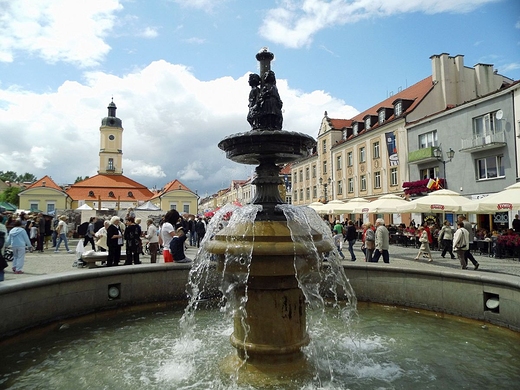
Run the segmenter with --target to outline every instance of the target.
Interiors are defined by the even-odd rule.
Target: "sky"
[[[464,65],[471,67],[478,63],[493,64],[500,74],[515,80],[520,79],[520,1],[512,0],[90,0],[0,0],[0,171],[28,172],[40,178],[47,174],[59,185],[73,183],[77,177],[94,176],[99,168],[100,124],[112,99],[117,106],[117,115],[123,122],[123,174],[150,188],[160,188],[175,178],[203,197],[230,186],[231,180],[242,180],[252,175],[255,166],[241,165],[228,160],[216,144],[228,135],[248,131],[248,74],[259,70],[255,54],[265,46],[276,56],[272,64],[284,110],[284,130],[306,133],[316,138],[325,110],[331,118],[350,118],[403,89],[431,75],[431,56],[437,54],[464,55]]]

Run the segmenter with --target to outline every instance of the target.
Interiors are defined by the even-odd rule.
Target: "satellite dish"
[[[495,114],[495,117],[499,120],[501,120],[503,117],[503,112],[502,110],[498,110]]]

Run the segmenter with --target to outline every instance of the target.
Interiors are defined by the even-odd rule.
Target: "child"
[[[186,241],[187,237],[182,226],[176,229],[175,234],[172,238],[170,245],[170,251],[172,255],[174,262],[179,263],[187,263],[192,261],[191,259],[187,258],[184,253],[184,242]]]
[[[419,241],[421,244],[419,251],[417,255],[414,260],[419,260],[420,255],[424,253],[429,259],[428,261],[431,262],[433,261],[430,250],[429,241],[427,232],[423,226],[422,225],[419,229]]]
[[[342,259],[345,259],[345,257],[343,253],[342,253],[343,235],[340,233],[338,233],[334,235],[333,240],[334,238],[334,243]]]

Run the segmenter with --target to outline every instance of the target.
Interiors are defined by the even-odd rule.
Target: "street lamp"
[[[447,184],[446,167],[446,163],[451,162],[455,154],[455,151],[450,147],[448,151],[446,153],[448,160],[444,160],[442,154],[442,150],[440,146],[434,149],[434,155],[437,160],[443,163],[443,171],[445,183],[445,187],[447,190],[448,186]]]
[[[330,176],[326,181],[327,182],[323,183],[323,177],[322,179],[320,176],[319,181],[321,187],[323,184],[324,192],[324,196],[325,204],[328,201],[327,196],[327,188],[329,184],[330,186],[331,180]]]

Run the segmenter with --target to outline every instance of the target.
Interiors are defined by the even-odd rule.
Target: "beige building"
[[[179,181],[175,179],[167,184],[156,194],[150,200],[155,206],[160,207],[161,210],[166,211],[173,209],[177,210],[181,214],[191,214],[195,215],[197,211],[199,196]]]
[[[48,176],[44,176],[44,177],[32,184],[23,191],[19,193],[19,199],[20,201],[19,208],[23,210],[29,210],[34,211],[39,210],[46,214],[53,214],[57,210],[61,210],[70,209],[72,204],[72,198]]]
[[[332,119],[325,113],[319,129],[316,149],[312,156],[294,163],[292,167],[292,203],[298,205],[307,205],[316,201],[326,202],[333,199],[346,200],[359,197],[373,200],[384,194],[404,195],[402,184],[409,180],[409,169],[407,124],[414,122],[497,90],[504,84],[512,81],[493,71],[493,65],[476,64],[474,68],[464,67],[463,56],[452,57],[444,53],[431,57],[432,67],[432,75],[405,89],[349,119]],[[389,223],[400,222],[401,215],[384,216]],[[403,216],[405,224],[408,216]],[[374,219],[379,216],[370,216]]]

